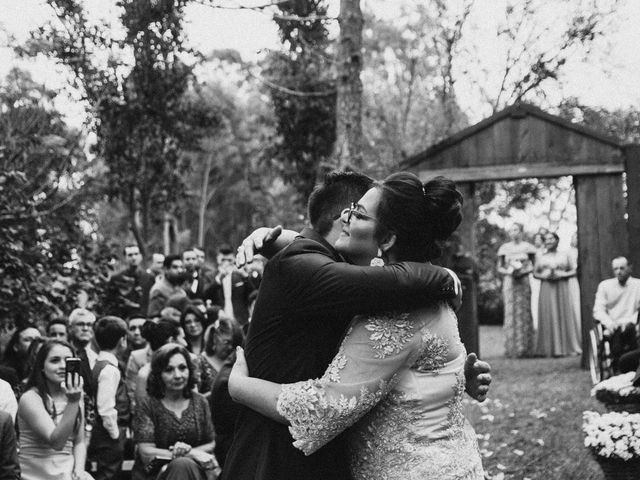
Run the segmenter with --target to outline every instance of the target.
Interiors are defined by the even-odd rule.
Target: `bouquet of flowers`
[[[591,411],[584,411],[583,416],[583,429],[585,436],[584,445],[589,448],[600,466],[606,480],[638,480],[640,476],[640,414],[631,414],[627,412],[612,412],[601,414]]]
[[[611,377],[595,385],[591,391],[591,395],[608,406],[611,409],[620,409],[618,407],[635,412],[640,410],[640,388],[633,385],[634,372],[627,373]]]

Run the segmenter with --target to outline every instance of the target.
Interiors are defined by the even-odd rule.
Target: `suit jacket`
[[[198,299],[205,300],[205,293],[210,283],[202,273],[200,270],[197,277],[198,281],[196,292],[192,291],[191,287],[193,280],[190,282],[186,282],[185,291],[189,299]]]
[[[108,314],[118,316],[125,319],[134,314],[146,316],[149,296],[149,292],[155,281],[155,277],[140,268],[134,270],[126,269],[113,275],[109,280],[106,291],[105,310]]]
[[[252,277],[246,277],[235,271],[232,274],[231,299],[235,318],[242,327],[248,323],[249,313],[248,309],[249,305],[249,295],[258,288],[254,283]],[[225,302],[224,295],[223,286],[219,281],[215,280],[207,289],[204,296],[205,299],[211,300],[212,304],[219,306],[224,309]]]
[[[20,480],[21,474],[17,452],[17,444],[14,426],[12,418],[10,414],[0,410],[0,480]]]
[[[355,315],[391,310],[407,310],[417,305],[454,296],[453,279],[443,270],[428,264],[405,263],[384,267],[360,267],[344,263],[337,252],[313,230],[305,229],[301,236],[267,263],[254,311],[245,350],[249,371],[252,376],[279,383],[288,383],[321,377],[337,350],[342,336]],[[345,440],[340,436],[310,456],[306,456],[294,447],[287,427],[242,406],[222,478],[230,480],[284,480],[349,479]]]

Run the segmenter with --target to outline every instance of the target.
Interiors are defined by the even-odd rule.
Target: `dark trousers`
[[[636,326],[635,324],[630,324],[625,327],[616,329],[608,336],[612,360],[612,366],[615,373],[620,373],[622,366],[621,362],[624,355],[637,349],[638,347],[637,341]],[[625,367],[628,368],[627,363],[628,359],[625,359]]]
[[[111,438],[109,434],[101,424],[96,424],[92,432],[88,453],[89,458],[95,460],[97,464],[97,468],[93,476],[95,480],[119,480],[121,476],[121,470],[123,461],[124,447],[124,432],[121,428],[119,438],[115,440]]]

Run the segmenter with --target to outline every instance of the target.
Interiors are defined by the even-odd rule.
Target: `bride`
[[[456,316],[448,305],[443,302],[429,307],[355,318],[338,351],[322,378],[282,385],[250,377],[241,350],[229,380],[230,393],[235,400],[271,418],[289,425],[295,446],[308,456],[346,430],[349,440],[351,472],[355,480],[396,479],[449,479],[482,480],[484,476],[474,431],[463,415],[462,399],[465,388],[464,365],[466,354],[458,333]],[[423,185],[415,174],[397,173],[371,188],[358,202],[342,212],[343,231],[335,248],[353,263],[361,265],[431,260],[439,255],[437,242],[446,239],[461,222],[462,198],[452,181],[439,177]]]

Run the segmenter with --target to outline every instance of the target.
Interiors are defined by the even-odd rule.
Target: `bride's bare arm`
[[[289,424],[288,420],[281,415],[277,409],[277,401],[282,389],[281,385],[276,383],[256,378],[250,377],[247,365],[242,348],[236,347],[236,360],[230,374],[228,386],[230,395],[235,402],[242,404],[263,415],[277,422],[285,424]]]

